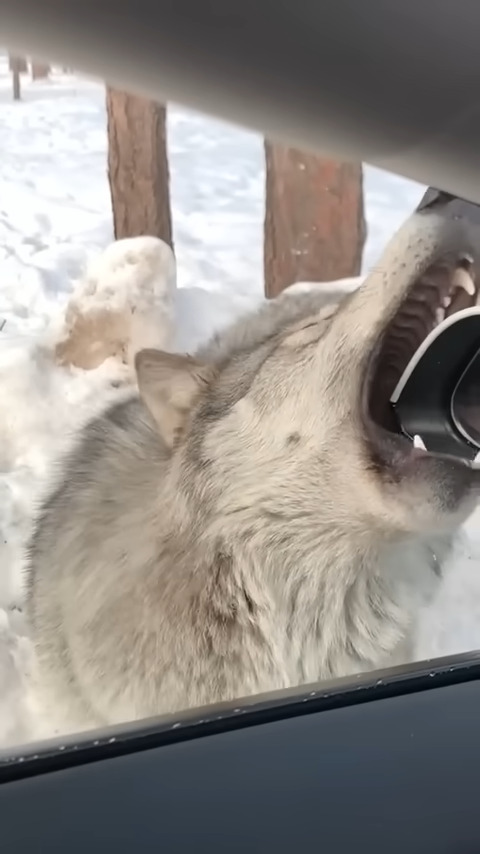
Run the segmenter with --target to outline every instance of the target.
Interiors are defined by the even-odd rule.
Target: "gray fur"
[[[436,248],[437,225],[422,217],[420,231],[404,229],[378,269],[358,292],[343,299],[337,311],[338,294],[285,295],[238,322],[188,361],[150,353],[146,365],[138,361],[140,395],[114,407],[82,430],[76,449],[60,463],[56,486],[40,511],[29,549],[29,606],[38,658],[38,686],[63,730],[136,719],[378,667],[404,659],[420,605],[430,597],[438,581],[437,571],[450,547],[453,534],[472,507],[471,473],[432,461],[395,484],[382,477],[370,463],[359,408],[359,387],[366,360],[381,328],[396,309],[417,270],[419,256],[424,263]],[[415,266],[397,259],[414,256]]]

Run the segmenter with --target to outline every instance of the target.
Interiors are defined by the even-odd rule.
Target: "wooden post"
[[[31,64],[31,74],[32,80],[44,79],[48,78],[50,72],[50,68],[49,64],[38,62],[32,59]]]
[[[264,234],[264,260],[265,292],[267,297],[275,297],[286,287],[298,281],[330,281],[359,274],[366,235],[363,195],[363,176],[361,164],[343,163],[265,141],[266,170],[266,204]]]
[[[24,60],[18,57],[9,56],[9,66],[12,76],[13,99],[17,101],[21,99],[21,89],[20,76]]]
[[[107,87],[108,151],[108,173],[112,202],[115,239],[145,235],[157,236],[173,247],[169,186],[169,175],[166,136],[166,108],[152,101]]]

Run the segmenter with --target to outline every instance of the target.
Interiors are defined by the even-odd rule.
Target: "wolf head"
[[[388,397],[410,356],[434,322],[454,277],[431,273],[435,260],[474,252],[466,224],[428,211],[414,214],[396,236],[375,269],[358,290],[337,304],[338,295],[321,292],[295,296],[286,295],[263,307],[257,315],[243,320],[193,358],[143,350],[135,358],[140,393],[172,451],[172,465],[188,503],[200,508],[204,525],[222,537],[225,531],[254,535],[260,527],[285,538],[305,539],[305,548],[311,548],[312,536],[355,534],[358,545],[374,531],[377,539],[444,532],[457,526],[473,508],[480,472],[460,460],[429,454],[391,428]]]

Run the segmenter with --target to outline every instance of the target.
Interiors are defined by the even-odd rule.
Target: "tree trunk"
[[[266,172],[266,205],[264,231],[264,262],[265,292],[267,297],[275,297],[286,287],[298,281],[328,281],[358,275],[361,269],[362,256],[366,235],[364,214],[362,165],[345,163],[265,142]]]
[[[173,247],[169,187],[169,175],[166,136],[166,108],[151,101],[107,87],[108,147],[108,173],[113,211],[115,239],[146,235],[159,237]]]
[[[22,64],[22,60],[23,59],[11,56],[9,58],[9,66],[12,76],[13,98],[16,102],[21,99],[21,89],[20,76]]]
[[[49,64],[38,62],[32,60],[31,65],[31,74],[32,80],[35,80],[48,78],[50,72],[50,68]]]

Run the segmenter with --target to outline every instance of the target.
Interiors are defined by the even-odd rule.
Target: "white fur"
[[[30,548],[30,611],[37,651],[39,689],[65,730],[139,718],[369,669],[405,659],[419,608],[431,595],[455,531],[472,508],[474,472],[423,457],[397,480],[374,467],[366,439],[359,394],[372,348],[421,267],[440,246],[440,224],[434,217],[421,215],[403,229],[377,269],[359,290],[338,304],[338,293],[286,294],[218,336],[193,359],[146,350],[137,354],[136,365],[141,395],[108,411],[82,431],[78,447],[60,466],[52,494],[41,509]]]

